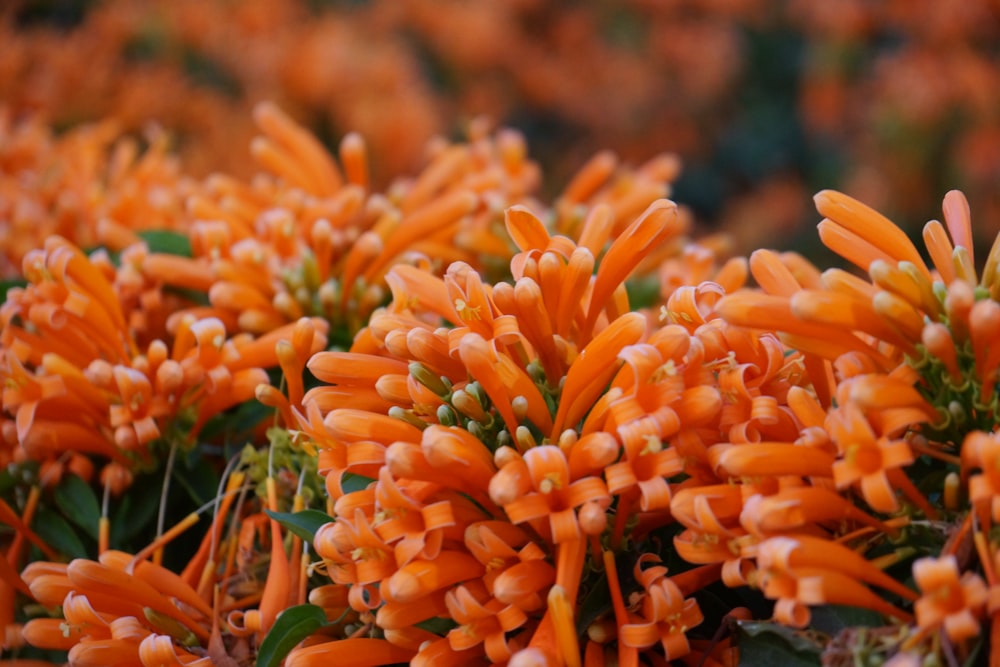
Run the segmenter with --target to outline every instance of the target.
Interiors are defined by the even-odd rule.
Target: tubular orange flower
[[[960,578],[957,562],[953,554],[936,558],[921,558],[913,563],[913,576],[922,593],[922,597],[913,604],[919,628],[929,630],[942,627],[952,641],[961,642],[980,634],[980,618],[988,596],[986,586],[980,577],[970,572],[963,573]]]
[[[908,613],[890,604],[854,579],[837,571],[821,568],[798,567],[782,572],[773,572],[763,578],[763,589],[766,596],[785,602],[774,609],[779,620],[799,628],[808,623],[809,617],[808,611],[797,605],[841,604],[865,608],[909,622],[913,619]]]
[[[903,232],[885,217],[860,202],[838,192],[830,190],[825,190],[813,196],[819,213],[825,216],[842,229],[845,234],[864,241],[891,259],[897,261],[910,261],[926,275],[930,274],[919,253]],[[870,266],[858,264],[859,268],[867,271]]]
[[[391,477],[387,468],[381,468],[376,489],[377,511],[387,516],[375,526],[376,532],[388,543],[395,543],[395,555],[397,564],[401,567],[415,558],[433,559],[439,553],[446,539],[450,542],[459,541],[466,526],[484,517],[481,510],[462,496],[446,494],[433,494],[436,484],[421,490],[419,484],[407,485],[419,499],[429,495],[427,504],[405,494]]]
[[[151,634],[142,640],[139,646],[139,657],[145,667],[154,666],[185,667],[207,667],[213,663],[210,657],[206,656],[200,658],[195,654],[178,648],[174,643],[171,637],[163,635]]]
[[[825,451],[816,448],[802,447],[784,443],[748,443],[735,445],[731,444],[718,444],[709,449],[709,456],[717,470],[736,477],[782,476],[791,475],[807,477],[827,477],[832,475],[832,468],[835,464],[834,457]]]
[[[794,348],[832,360],[845,353],[852,351],[864,352],[877,361],[881,367],[886,368],[892,366],[887,358],[855,335],[849,332],[833,330],[821,324],[801,320],[794,315],[787,297],[740,292],[725,297],[716,305],[716,310],[728,323],[751,328],[766,328],[787,333],[783,337],[785,343]]]
[[[97,667],[111,664],[120,665],[124,667],[141,667],[142,663],[138,654],[138,641],[130,641],[119,639],[103,639],[79,643],[71,649],[68,656],[70,664],[82,667]]]
[[[583,331],[585,337],[589,335],[612,293],[623,281],[639,261],[658,246],[667,238],[683,233],[683,225],[678,217],[676,205],[668,200],[659,200],[652,204],[612,243],[598,269]]]
[[[479,577],[484,573],[483,565],[465,551],[441,551],[434,560],[414,560],[394,572],[383,585],[383,594],[388,601],[409,602],[445,587]]]
[[[553,433],[560,433],[581,419],[596,399],[604,390],[617,368],[616,358],[620,349],[640,341],[646,330],[646,323],[640,314],[630,313],[617,318],[605,329],[591,340],[581,352],[567,373],[560,403],[553,422]]]
[[[818,487],[800,487],[798,488],[786,488],[771,496],[754,495],[746,499],[740,516],[741,524],[752,534],[764,536],[797,530],[814,523],[835,519],[840,520],[852,520],[882,530],[887,530],[886,525],[860,510],[844,498],[829,490]]]
[[[302,177],[304,182],[298,184],[309,186],[305,188],[318,195],[332,195],[343,182],[339,171],[322,146],[312,135],[295,124],[292,120],[273,104],[265,102],[258,105],[254,111],[254,119],[269,137],[260,145],[261,149],[277,156],[280,150],[304,161]],[[277,142],[276,146],[269,142]],[[287,163],[287,159],[281,161]]]
[[[521,627],[527,620],[527,616],[516,606],[506,605],[494,598],[490,598],[484,587],[470,583],[456,587],[447,593],[446,602],[451,617],[460,625],[449,631],[447,636],[452,649],[456,651],[465,651],[482,643],[486,655],[492,662],[504,662],[512,656],[512,649],[505,635]]]
[[[180,623],[204,641],[208,640],[208,634],[198,622],[171,603],[150,585],[127,573],[115,570],[91,561],[78,559],[71,562],[67,570],[70,581],[82,590],[94,590],[106,595],[117,595],[134,600],[138,603],[170,618]]]
[[[415,651],[394,645],[385,640],[362,638],[351,638],[294,649],[286,660],[287,667],[316,667],[333,663],[347,667],[372,667],[410,661],[415,656]]]
[[[997,488],[1000,483],[1000,442],[995,435],[976,431],[968,435],[962,445],[961,456],[963,478],[968,478],[969,488],[969,499],[984,525],[987,517],[994,523],[1000,522],[1000,493]],[[978,469],[978,474],[969,476],[970,472]]]
[[[572,481],[569,476],[569,464],[561,450],[555,445],[543,445],[526,450],[523,459],[529,491],[524,495],[511,496],[507,490],[500,491],[502,484],[491,483],[491,497],[498,505],[502,505],[513,523],[538,522],[547,516],[549,522],[541,522],[540,527],[558,544],[581,536],[576,510],[586,502],[595,501],[606,506],[611,502],[604,482],[597,477],[586,477]],[[507,465],[521,465],[516,462]]]
[[[768,538],[754,547],[758,567],[764,571],[775,569],[781,571],[803,567],[821,568],[834,570],[853,578],[886,589],[905,599],[912,601],[919,597],[914,592],[880,570],[858,553],[837,542],[806,535],[797,535],[793,537],[780,537]]]
[[[868,503],[876,510],[891,513],[898,509],[898,502],[886,471],[900,468],[913,462],[914,455],[906,441],[877,437],[857,402],[848,401],[828,415],[826,427],[842,458],[833,464],[833,477],[838,488],[844,488],[852,484],[860,483],[862,493]]]
[[[652,554],[642,554],[635,565],[635,576],[644,589],[640,618],[642,622],[622,625],[620,631],[620,639],[627,647],[646,648],[656,643],[660,643],[668,660],[674,660],[687,654],[691,649],[686,634],[689,629],[698,625],[703,621],[703,616],[695,599],[685,599],[683,593],[666,575],[666,567],[658,566],[642,569],[646,562],[659,562],[659,558]]]
[[[851,330],[864,332],[900,347],[910,353],[915,349],[913,343],[894,328],[880,318],[873,305],[871,298],[860,298],[839,292],[828,290],[803,290],[793,295],[790,302],[793,314],[805,321],[844,327]]]

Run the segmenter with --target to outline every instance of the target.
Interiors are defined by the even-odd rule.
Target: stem
[[[619,503],[616,509],[615,520],[611,537],[610,543],[612,550],[620,549],[628,516],[631,512],[635,497],[635,493],[626,493],[619,496]]]
[[[937,520],[939,516],[938,512],[934,508],[903,471],[899,469],[895,469],[888,472],[889,479],[897,488],[901,489],[906,497],[923,512],[928,519]]]
[[[146,547],[138,552],[134,557],[132,562],[137,563],[147,558],[152,554],[156,562],[156,554],[162,554],[163,547],[179,535],[198,522],[200,518],[198,512],[192,512],[164,533],[158,537]]]
[[[622,595],[621,587],[617,572],[614,553],[610,551],[604,551],[602,555],[606,573],[609,590],[615,615],[616,623],[619,629],[624,625],[629,623],[628,613]],[[625,646],[619,639],[618,644],[618,667],[636,667],[638,663],[638,653],[636,649]]]
[[[163,532],[165,523],[166,514],[167,498],[169,491],[170,481],[176,457],[177,445],[176,438],[171,445],[167,460],[163,483],[161,490],[160,504],[158,512],[157,527],[157,538],[154,543],[159,542],[159,539]],[[161,564],[163,556],[162,550],[157,550],[154,554],[153,560],[157,565]]]

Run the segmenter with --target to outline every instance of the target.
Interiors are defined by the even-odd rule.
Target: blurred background
[[[420,168],[428,140],[437,134],[460,138],[470,121],[482,115],[526,134],[530,155],[543,166],[545,196],[554,196],[582,164],[599,149],[611,149],[627,162],[640,163],[663,151],[680,154],[685,166],[672,197],[691,208],[701,228],[731,232],[741,253],[760,247],[794,248],[811,255],[817,250],[811,194],[823,188],[839,188],[881,211],[917,235],[927,219],[940,216],[940,200],[950,188],[965,190],[981,242],[990,243],[1000,227],[1000,3],[995,0],[590,0],[584,2],[527,0],[4,0],[0,5],[0,106],[9,121],[32,113],[59,131],[110,117],[125,131],[140,134],[154,122],[168,132],[185,171],[199,177],[218,170],[245,176],[252,168],[248,147],[255,130],[249,110],[260,100],[271,99],[333,147],[347,131],[360,131],[370,146],[376,188]]]

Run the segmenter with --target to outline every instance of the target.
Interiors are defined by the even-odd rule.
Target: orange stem
[[[50,547],[33,531],[29,528],[21,518],[4,500],[0,499],[0,522],[3,522],[14,528],[16,532],[21,533],[35,546],[39,548],[48,559],[55,561],[59,560],[59,556],[57,552]]]
[[[621,587],[616,568],[614,553],[610,551],[604,551],[602,555],[617,626],[620,628],[624,625],[629,623],[628,613],[622,595]],[[638,653],[636,649],[627,647],[620,640],[618,644],[619,654],[618,667],[638,667]]]
[[[720,579],[723,563],[719,562],[700,566],[669,577],[678,587],[685,597],[689,596]]]
[[[162,548],[171,541],[199,521],[199,517],[196,512],[192,512],[183,519],[157,538],[146,547],[137,553],[133,559],[134,563],[147,559],[153,554],[158,552],[162,554]]]
[[[617,509],[616,507],[615,520],[610,542],[612,550],[620,548],[625,529],[625,525],[637,495],[633,493],[624,493],[619,496],[619,501]]]
[[[993,558],[991,553],[989,541],[985,533],[978,529],[981,527],[977,524],[973,528],[973,538],[976,549],[988,582],[991,587],[996,585],[997,581]]]
[[[935,508],[931,505],[924,495],[919,491],[906,474],[900,469],[894,469],[887,472],[890,480],[895,486],[903,491],[904,495],[920,509],[929,520],[937,520],[939,515]]]
[[[942,550],[942,555],[955,555],[965,541],[967,536],[972,528],[974,512],[970,511],[966,515],[956,532],[951,535],[945,544]]]
[[[275,519],[270,519],[271,539],[271,561],[260,605],[261,621],[261,632],[266,633],[270,628],[280,612],[288,606],[288,599],[290,590],[289,561],[284,546],[280,525]],[[273,512],[277,512],[278,508],[276,485],[272,476],[266,479],[266,485],[269,509]]]
[[[99,554],[105,553],[110,547],[110,521],[108,517],[103,516],[99,518],[98,545]]]
[[[40,488],[37,486],[32,486],[29,493],[22,516],[22,521],[26,526],[30,526],[40,498]],[[13,567],[17,567],[24,541],[26,536],[22,532],[18,531],[15,535],[7,552],[7,560]]]

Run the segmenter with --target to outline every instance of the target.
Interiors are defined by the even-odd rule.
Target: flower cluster
[[[435,143],[428,166],[416,177],[396,180],[386,193],[371,191],[364,144],[356,134],[343,140],[339,165],[312,135],[271,104],[262,104],[255,115],[262,134],[250,147],[263,171],[249,182],[220,174],[201,180],[180,176],[138,192],[139,200],[152,201],[152,189],[166,189],[171,224],[147,234],[141,220],[100,207],[85,224],[66,226],[74,240],[54,235],[22,257],[23,286],[10,286],[3,305],[0,350],[3,362],[4,462],[32,485],[26,498],[19,489],[4,505],[4,522],[21,532],[8,548],[8,562],[33,561],[20,577],[12,570],[4,577],[7,646],[70,650],[74,665],[112,660],[160,664],[173,649],[175,662],[253,656],[281,611],[310,599],[329,601],[332,589],[311,591],[301,537],[264,512],[300,511],[317,500],[310,477],[315,474],[314,443],[295,427],[300,419],[307,434],[317,394],[325,412],[339,400],[363,408],[359,394],[305,393],[305,363],[333,340],[367,339],[368,314],[383,301],[386,285],[395,291],[399,275],[412,276],[418,266],[433,280],[450,264],[472,275],[507,275],[513,247],[503,227],[504,211],[521,202],[539,207],[532,195],[540,177],[518,134],[475,125],[469,143]],[[620,234],[615,270],[601,281],[608,314],[594,312],[588,332],[629,310],[620,283],[635,268],[628,244],[646,243],[644,274],[656,268],[661,236],[677,237],[687,223],[671,205],[668,226],[661,212],[653,238],[648,224],[633,229],[636,213],[667,192],[677,161],[668,155],[631,170],[606,151],[587,163],[546,213],[553,226],[583,239],[566,308],[589,289],[589,275],[608,238]],[[229,452],[230,437],[267,445],[263,458],[249,450],[222,472],[214,518],[195,556],[178,576],[161,567],[165,547],[198,521],[199,509],[163,533],[169,483],[178,457],[210,462],[213,446]],[[166,465],[156,539],[133,556],[116,549],[123,530],[111,524],[112,498],[129,505],[135,477],[159,474]],[[94,536],[98,559],[77,557],[71,570],[59,564],[59,553],[29,527],[52,500],[69,518]],[[88,151],[97,170],[79,178],[81,188],[105,168],[129,169],[129,144],[85,141],[65,149]],[[59,494],[95,483],[105,496],[98,517],[66,508]],[[88,607],[90,622],[65,611],[26,620],[14,601],[22,593],[48,609]],[[144,567],[158,594],[124,606],[114,602]],[[235,421],[254,400],[275,411],[277,428]],[[17,167],[26,173],[71,161],[57,153]],[[111,181],[105,200],[114,201],[135,187],[130,179]],[[281,386],[272,386],[268,369],[281,369]],[[131,628],[127,634],[109,633],[112,621]],[[103,245],[88,255],[78,248],[85,241]],[[548,232],[533,217],[528,233]],[[20,197],[40,195],[30,187],[16,190]],[[40,217],[54,205],[38,199]],[[483,304],[468,304],[461,319]],[[166,164],[158,153],[150,164]]]
[[[59,128],[111,117],[128,132],[140,132],[152,120],[171,130],[188,171],[201,176],[216,170],[243,177],[254,171],[243,150],[256,133],[249,112],[258,99],[274,99],[333,138],[351,129],[362,133],[371,148],[374,180],[381,184],[418,168],[427,140],[483,113],[524,127],[545,170],[565,179],[589,153],[609,145],[634,162],[660,150],[676,152],[698,167],[688,174],[691,201],[747,244],[766,244],[774,233],[792,233],[807,215],[808,183],[824,182],[903,215],[910,227],[934,204],[940,182],[959,180],[979,214],[994,218],[998,209],[992,194],[1000,137],[995,89],[1000,75],[992,48],[1000,34],[989,0],[971,0],[952,6],[930,0],[878,3],[842,0],[832,5],[780,0],[689,0],[680,4],[632,0],[621,6],[590,0],[566,9],[535,0],[501,3],[371,0],[361,3],[247,0],[236,7],[223,0],[118,0],[113,4],[82,0],[67,8],[33,0],[13,0],[0,16],[0,40],[7,46],[0,74],[0,96],[16,116],[34,111]]]
[[[798,253],[767,250],[732,258],[724,236],[691,241],[691,215],[668,198],[680,161],[668,153],[632,168],[607,151],[592,156],[549,204],[540,199],[541,174],[521,134],[475,121],[464,140],[430,142],[422,169],[375,186],[366,138],[349,132],[332,154],[315,135],[270,102],[252,113],[258,133],[248,147],[259,172],[192,176],[156,133],[145,150],[104,124],[55,137],[40,120],[0,121],[0,209],[28,245],[4,251],[21,266],[0,307],[0,543],[0,610],[5,656],[82,665],[467,665],[735,664],[763,635],[819,660],[907,664],[1000,655],[1000,540],[1000,436],[1000,240],[977,262],[971,206],[958,190],[944,195],[943,218],[924,227],[925,254],[887,217],[839,191],[816,194],[820,240],[859,272],[818,268]],[[823,622],[847,609],[835,637]]]

